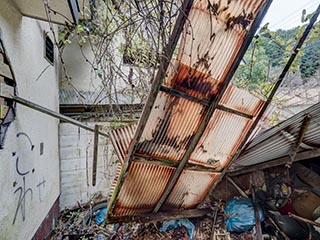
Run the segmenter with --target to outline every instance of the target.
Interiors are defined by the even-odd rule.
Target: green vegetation
[[[239,87],[246,88],[251,92],[260,96],[266,97],[292,53],[294,48],[301,36],[312,14],[307,16],[304,10],[302,16],[303,25],[289,30],[284,30],[280,29],[276,31],[270,31],[267,24],[261,28],[254,40],[249,47],[247,52],[234,77],[233,84]],[[298,55],[291,67],[289,71],[303,80],[310,78],[315,77],[320,68],[320,38],[319,34],[320,30],[320,23],[317,22],[303,46],[300,50]]]

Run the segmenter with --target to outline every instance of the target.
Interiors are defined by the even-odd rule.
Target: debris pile
[[[229,176],[214,190],[214,199],[211,195],[199,208],[210,209],[209,214],[200,218],[181,219],[147,223],[127,223],[105,224],[104,219],[108,202],[92,203],[85,206],[80,206],[76,209],[64,211],[61,215],[52,239],[67,239],[75,240],[79,239],[120,240],[132,239],[137,240],[170,239],[223,240],[234,239],[238,240],[263,239],[320,239],[319,229],[320,225],[320,178],[318,171],[314,171],[301,164],[294,164],[288,172],[284,166],[239,176]]]

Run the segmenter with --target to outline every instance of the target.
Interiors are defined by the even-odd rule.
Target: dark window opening
[[[54,63],[54,46],[53,42],[47,34],[45,32],[45,57],[49,63],[53,65]]]

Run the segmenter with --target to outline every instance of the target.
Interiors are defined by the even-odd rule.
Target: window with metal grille
[[[53,42],[50,38],[45,32],[44,34],[44,38],[45,44],[44,48],[45,52],[44,56],[46,60],[47,59],[48,62],[53,65],[54,63],[54,46]]]

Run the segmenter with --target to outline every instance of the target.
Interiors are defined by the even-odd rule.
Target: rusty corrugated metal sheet
[[[133,124],[122,128],[119,128],[110,132],[109,136],[115,151],[121,163],[123,164],[124,162],[125,157],[127,153],[127,150],[133,138],[135,130],[136,130],[137,124]]]
[[[200,104],[181,98],[167,94],[160,91],[151,112],[149,120],[145,127],[140,141],[138,146],[137,153],[159,158],[163,158],[174,161],[178,161],[181,159],[185,152],[190,140],[197,130],[200,123],[201,117],[204,111],[204,107]]]
[[[118,216],[125,215],[130,215],[146,213],[152,212],[153,209],[159,200],[169,180],[175,169],[175,168],[166,166],[162,166],[154,164],[145,163],[137,162],[133,162],[127,174],[126,179],[118,197],[115,208],[114,215]]]
[[[209,100],[211,96],[217,93],[220,84],[221,84],[230,68],[244,40],[245,35],[250,26],[255,15],[265,1],[226,1],[211,1],[211,6],[208,5],[208,1],[201,1],[194,4],[189,16],[190,23],[184,30],[183,37],[181,42],[177,61],[174,61],[174,72],[179,73],[173,75],[169,74],[169,77],[165,79],[164,84],[168,86],[198,98]]]
[[[231,87],[226,90],[220,102],[214,102],[217,93],[221,94],[221,90],[232,65],[237,57],[257,12],[266,1],[262,0],[243,0],[235,1],[221,0],[217,1],[209,0],[195,3],[189,15],[180,44],[179,52],[175,60],[172,60],[161,89],[157,94],[151,110],[145,110],[142,116],[147,116],[147,122],[139,125],[142,129],[142,134],[138,143],[132,143],[134,150],[129,157],[133,160],[126,171],[125,177],[119,193],[111,211],[112,215],[130,215],[151,212],[161,197],[176,168],[162,165],[169,160],[179,162],[184,156],[193,137],[198,131],[210,104],[214,106],[220,105],[219,110],[215,109],[206,128],[189,161],[191,163],[221,170],[230,160],[248,131],[253,119],[261,107],[262,102],[244,91]],[[213,173],[212,169],[195,171],[184,169],[165,204],[165,208],[190,208],[196,206],[205,196],[218,177],[218,173]],[[128,149],[128,143],[132,142],[132,129],[126,128],[115,133],[113,143],[116,147],[118,155],[123,159]],[[142,158],[142,162],[136,159],[137,155]]]
[[[218,110],[216,110],[211,119],[205,131],[191,156],[190,162],[203,165],[210,167],[214,167],[215,169],[220,170],[227,164],[237,149],[242,140],[247,132],[252,122],[252,120],[230,113]]]
[[[258,112],[261,108],[264,102],[256,97],[248,93],[246,90],[235,87],[231,85],[230,85],[225,92],[219,104],[221,105],[229,108],[252,116],[256,116]]]
[[[265,162],[282,157],[288,156],[295,142],[303,122],[305,116],[309,114],[312,117],[308,128],[306,132],[302,143],[300,146],[299,152],[303,151],[307,149],[318,148],[320,147],[320,103],[319,103],[295,115],[289,119],[272,128],[261,133],[250,142],[247,145],[237,160],[233,164],[231,167],[234,168],[253,165]]]
[[[181,175],[177,183],[169,196],[162,209],[162,210],[181,209],[185,209],[192,208],[196,206],[201,203],[211,188],[219,176],[218,173],[199,171],[191,170],[184,170]]]

